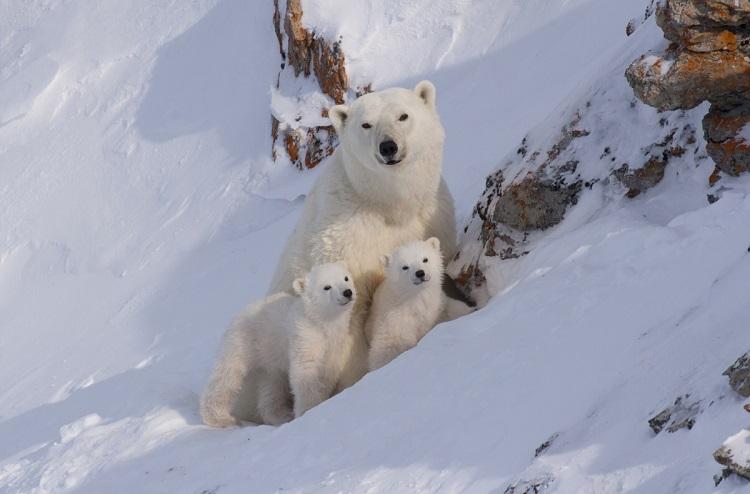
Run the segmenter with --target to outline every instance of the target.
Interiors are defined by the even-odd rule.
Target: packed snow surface
[[[0,493],[328,492],[504,492],[509,485],[540,479],[555,493],[727,493],[748,490],[748,482],[730,477],[715,488],[711,477],[721,469],[710,456],[723,440],[748,425],[748,416],[720,373],[750,347],[748,287],[750,276],[750,181],[724,178],[719,202],[704,200],[713,165],[708,158],[668,172],[661,184],[633,200],[624,198],[622,187],[604,180],[587,190],[561,224],[545,232],[528,256],[497,264],[489,274],[494,296],[483,310],[436,328],[417,347],[292,423],[276,428],[265,426],[215,430],[201,425],[196,407],[225,327],[244,305],[264,294],[281,247],[293,227],[314,171],[304,176],[270,162],[269,112],[293,112],[293,102],[273,90],[279,62],[270,1],[213,0],[102,2],[33,0],[0,4]],[[341,36],[352,81],[381,88],[433,79],[447,133],[445,172],[463,222],[483,188],[485,175],[501,165],[528,132],[553,138],[571,109],[586,103],[590,88],[621,84],[624,65],[662,38],[651,18],[628,39],[623,32],[630,18],[642,19],[648,0],[356,1],[304,1],[306,24],[331,37]],[[653,435],[647,420],[687,393],[702,407],[693,429]],[[645,109],[613,130],[613,140],[660,134],[656,112]],[[601,111],[617,112],[635,99],[616,90],[611,97],[594,99]],[[684,116],[699,125],[701,113]],[[534,450],[552,438],[537,457]]]

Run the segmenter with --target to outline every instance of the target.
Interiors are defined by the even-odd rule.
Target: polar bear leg
[[[411,335],[402,333],[397,330],[388,330],[376,332],[370,348],[369,359],[369,370],[373,371],[382,367],[390,362],[402,353],[410,349],[416,345],[416,339]]]
[[[287,374],[279,372],[266,372],[258,375],[258,412],[263,423],[271,425],[279,425],[288,422],[293,418],[291,408],[289,382]]]
[[[244,381],[250,370],[250,364],[245,351],[245,346],[239,340],[237,344],[227,344],[223,353],[213,372],[208,385],[201,398],[200,409],[201,416],[205,424],[216,427],[226,427],[239,425],[240,421],[231,413],[241,393]]]
[[[369,349],[364,329],[367,312],[361,309],[357,309],[351,318],[350,329],[350,339],[348,348],[343,356],[344,364],[336,387],[335,394],[351,386],[360,380],[368,372],[368,357]]]
[[[298,418],[310,409],[316,406],[332,396],[336,383],[331,373],[324,373],[318,364],[317,368],[297,363],[292,362],[292,368],[290,371],[290,381],[291,389],[294,400],[294,417]]]

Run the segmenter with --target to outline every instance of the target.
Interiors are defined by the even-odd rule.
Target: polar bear
[[[442,177],[442,161],[444,133],[436,107],[436,89],[430,81],[421,81],[413,90],[394,88],[361,96],[349,106],[337,105],[328,111],[341,143],[321,172],[307,197],[298,224],[288,240],[270,286],[271,293],[288,289],[293,281],[317,263],[343,261],[350,268],[359,297],[352,318],[352,336],[356,340],[338,389],[350,386],[366,373],[368,348],[363,330],[368,307],[374,291],[383,277],[380,258],[406,242],[434,237],[439,238],[443,256],[449,260],[456,252],[456,229],[453,199]]]
[[[402,246],[389,256],[384,256],[382,262],[386,269],[385,279],[376,290],[366,325],[366,334],[370,344],[369,363],[369,370],[375,370],[385,365],[402,353],[416,345],[438,322],[442,314],[445,303],[445,296],[441,286],[441,282],[444,272],[439,240],[434,237],[424,241],[415,241]]]
[[[342,263],[331,263],[316,266],[303,278],[296,279],[292,283],[294,294],[283,292],[273,294],[245,309],[226,332],[222,352],[201,400],[201,416],[206,424],[219,427],[238,425],[245,421],[277,425],[298,417],[333,394],[352,346],[350,335],[350,318],[356,297],[356,289],[351,275]],[[248,381],[252,389],[250,393],[247,388]],[[244,410],[244,414],[238,414],[237,410]],[[253,403],[236,403],[249,400]]]

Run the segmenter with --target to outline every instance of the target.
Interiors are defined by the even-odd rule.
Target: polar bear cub
[[[245,309],[226,332],[220,357],[201,400],[201,416],[206,424],[219,427],[241,424],[245,419],[272,425],[279,425],[301,415],[332,395],[351,348],[349,333],[350,318],[356,295],[351,275],[343,263],[329,263],[316,266],[304,277],[293,280],[293,294],[285,292],[273,294]],[[254,391],[248,394],[255,403],[238,404],[244,397],[243,388],[248,382]],[[250,409],[251,417],[239,417],[233,412],[239,408]]]
[[[425,334],[436,325],[442,313],[445,303],[445,296],[442,291],[443,263],[439,241],[435,236],[427,240],[411,242],[399,248],[390,256],[384,256],[382,262],[385,268],[385,279],[376,290],[366,326],[366,333],[370,342],[369,369],[374,370],[383,366],[405,351],[415,346]]]

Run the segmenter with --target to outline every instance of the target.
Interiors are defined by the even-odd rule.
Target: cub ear
[[[434,249],[439,251],[440,247],[440,242],[438,238],[436,237],[432,237],[427,240],[427,241],[430,246]]]
[[[338,105],[331,107],[328,111],[328,117],[331,121],[337,133],[340,134],[344,127],[349,115],[349,108],[345,105]]]
[[[432,109],[435,109],[436,103],[436,88],[431,82],[427,80],[423,80],[416,85],[414,91],[424,102],[426,105]]]
[[[387,255],[382,255],[380,258],[380,262],[383,267],[388,267],[390,264],[390,257]]]
[[[302,295],[304,291],[305,285],[305,279],[303,278],[298,278],[293,281],[293,286],[294,292],[298,295]]]

